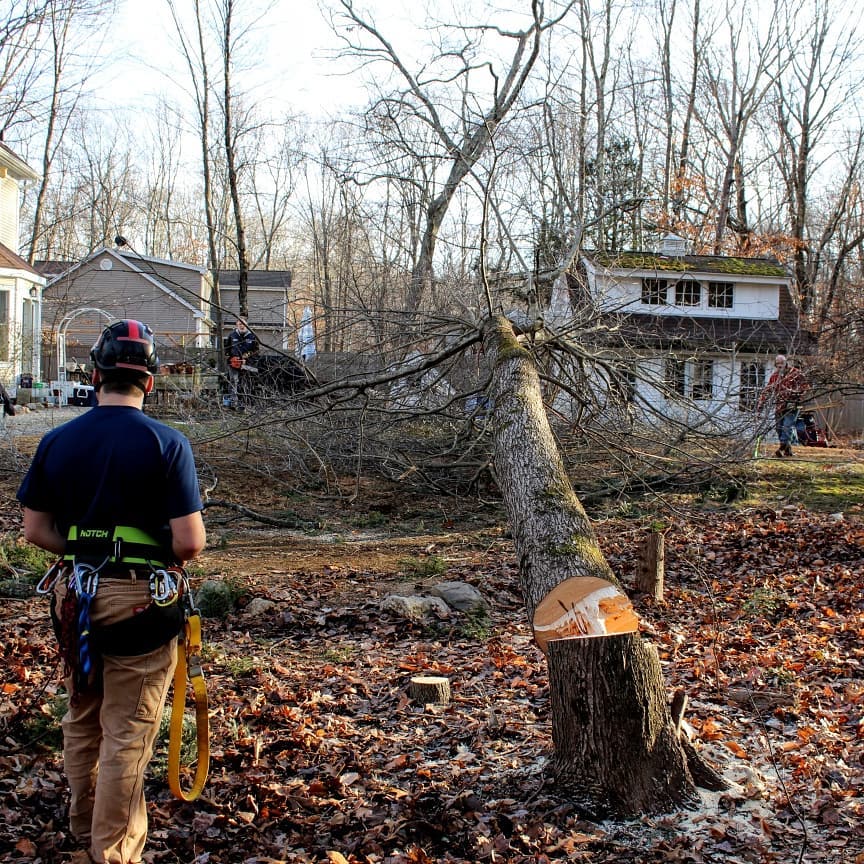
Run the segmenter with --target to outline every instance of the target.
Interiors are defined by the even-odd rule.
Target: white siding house
[[[19,225],[21,183],[38,180],[38,175],[4,144],[0,141],[0,380],[14,387],[22,374],[38,379],[41,375],[40,362],[41,303],[45,279],[19,255]]]
[[[627,403],[630,416],[661,415],[693,427],[724,427],[743,419],[752,410],[776,353],[796,354],[807,350],[791,297],[792,280],[785,267],[773,259],[683,254],[680,244],[667,242],[658,252],[584,253],[577,271],[554,291],[550,313],[559,327],[579,317],[590,324],[591,339],[605,360],[594,374],[594,391],[618,394],[617,404]]]

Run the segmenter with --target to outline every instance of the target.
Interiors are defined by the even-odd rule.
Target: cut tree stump
[[[448,678],[437,676],[416,676],[411,678],[409,689],[409,697],[414,701],[421,704],[448,704],[450,700],[450,686]]]
[[[657,601],[662,601],[664,596],[665,554],[665,544],[663,532],[653,531],[645,539],[641,549],[637,579],[637,586],[638,590],[651,596]]]
[[[681,746],[676,729],[670,719],[657,650],[641,640],[636,632],[602,637],[554,640],[549,643],[550,692],[552,697],[552,733],[555,749],[556,777],[580,800],[590,799],[603,810],[633,813],[666,811],[680,805],[693,805],[697,800],[691,771],[701,769],[699,757]],[[563,695],[567,705],[556,703]]]
[[[629,600],[619,587],[604,579],[588,576],[570,578],[558,584],[535,608],[533,625],[535,640],[542,651],[548,654],[548,642],[554,639],[632,632],[638,631],[638,620]]]

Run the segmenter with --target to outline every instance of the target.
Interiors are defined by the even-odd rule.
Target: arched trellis
[[[71,323],[80,316],[86,314],[95,314],[100,315],[109,321],[115,320],[115,316],[113,316],[104,310],[96,307],[82,307],[69,313],[62,318],[57,329],[57,341],[58,381],[65,383],[67,374],[66,367],[66,333]]]

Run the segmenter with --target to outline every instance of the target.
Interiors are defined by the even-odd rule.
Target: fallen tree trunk
[[[719,789],[724,783],[679,733],[679,723],[671,717],[656,649],[634,633],[553,640],[547,644],[555,751],[553,763],[557,782],[577,799],[596,808],[626,814],[661,812],[697,801],[696,783]],[[576,578],[601,579],[622,589],[599,547],[593,528],[571,485],[546,416],[537,373],[529,353],[521,347],[506,318],[489,318],[484,329],[484,347],[496,359],[490,390],[493,412],[495,474],[505,503],[517,553],[520,582],[529,622],[543,599],[563,581]]]

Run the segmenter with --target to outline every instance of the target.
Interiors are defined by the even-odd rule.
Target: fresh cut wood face
[[[538,645],[545,653],[550,640],[581,638],[636,632],[638,628],[638,619],[628,597],[612,583],[598,577],[573,577],[560,582],[537,606],[533,621],[534,635]]]

